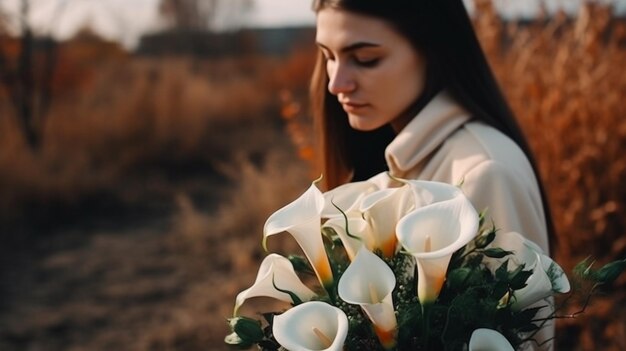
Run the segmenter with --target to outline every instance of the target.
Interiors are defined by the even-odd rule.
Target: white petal
[[[524,267],[527,269],[531,268],[533,272],[526,282],[527,285],[523,288],[515,291],[514,294],[515,299],[512,308],[517,311],[521,310],[553,294],[551,281],[539,261],[540,258],[538,253],[533,252],[535,259],[533,265]]]
[[[473,207],[465,197],[459,197],[450,201],[436,203],[414,210],[399,221],[396,231],[399,241],[406,250],[412,254],[417,254],[421,259],[438,258],[452,253],[465,245],[474,238],[478,229],[478,215]],[[430,240],[430,246],[426,242]]]
[[[393,290],[396,284],[396,280],[393,272],[390,268],[384,261],[364,247],[361,247],[355,259],[347,268],[340,279],[338,285],[338,295],[345,301],[352,304],[374,304],[382,302],[383,298],[390,294]],[[372,300],[373,297],[378,300]]]
[[[358,209],[361,199],[368,194],[379,189],[376,185],[368,181],[361,181],[359,182],[347,183],[339,186],[323,194],[325,204],[321,215],[323,218],[342,217],[341,211],[348,213]],[[340,211],[335,206],[339,207]]]
[[[506,233],[498,233],[495,239],[489,247],[496,247],[513,252],[513,256],[508,256],[501,259],[496,259],[490,258],[485,260],[485,264],[492,272],[500,266],[502,262],[508,259],[514,266],[509,268],[509,271],[520,265],[524,264],[526,269],[532,269],[533,273],[526,282],[527,286],[514,292],[515,300],[513,304],[513,310],[521,310],[551,295],[555,292],[560,292],[564,293],[570,291],[570,285],[568,280],[562,269],[551,259],[547,256],[543,254],[541,249],[531,241],[525,238],[521,234],[514,232],[508,232]],[[551,282],[551,275],[557,278]]]
[[[371,321],[375,325],[380,329],[384,331],[388,331],[392,330],[397,327],[397,322],[394,310],[393,303],[392,295],[388,294],[380,303],[374,304],[362,304],[361,306],[368,316]]]
[[[556,278],[552,282],[552,291],[560,293],[565,293],[569,292],[571,288],[570,283],[567,276],[561,267],[554,261],[549,257],[545,255],[540,255],[541,263],[544,271],[548,272],[548,276],[551,278]]]
[[[455,186],[446,183],[431,181],[407,180],[404,182],[408,184],[415,197],[414,201],[416,209],[417,208],[432,204],[438,202],[448,201],[463,195],[461,189]]]
[[[312,184],[307,191],[294,201],[274,213],[269,217],[264,226],[264,235],[265,237],[287,231],[292,227],[301,223],[317,218],[321,222],[321,212],[324,206],[324,199],[322,194],[316,186]]]
[[[390,294],[385,297],[381,303],[375,304],[362,304],[361,307],[365,312],[372,323],[376,334],[382,346],[388,350],[393,349],[397,341],[397,321],[393,305],[392,295]]]
[[[367,221],[371,228],[371,232],[375,235],[375,246],[369,246],[370,250],[380,249],[383,253],[385,257],[391,257],[395,254],[397,243],[397,239],[395,234],[396,226],[400,218],[407,214],[413,207],[413,198],[409,188],[405,186],[400,188],[391,188],[379,190],[370,194],[363,198],[359,209]]]
[[[496,247],[513,252],[513,256],[508,256],[501,260],[511,259],[517,265],[524,264],[528,267],[535,264],[536,260],[536,253],[543,254],[543,251],[534,243],[527,239],[519,233],[515,232],[509,232],[505,233],[497,233],[496,237],[489,247]]]
[[[360,305],[374,325],[378,337],[385,347],[395,346],[395,333],[397,322],[393,305],[392,294],[396,281],[394,273],[383,260],[362,246],[354,260],[346,270],[340,279],[338,285],[338,293],[342,300],[349,303]]]
[[[435,301],[441,290],[445,281],[446,273],[451,256],[452,255],[446,255],[446,256],[438,258],[421,259],[416,257],[417,270],[418,274],[418,295],[419,299],[422,303]]]
[[[325,206],[322,212],[322,218],[328,218],[342,216],[341,212],[348,213],[357,211],[363,197],[373,192],[381,189],[388,188],[390,179],[387,172],[382,172],[364,181],[347,183],[339,186],[323,194],[325,201]],[[336,205],[341,211],[334,206]]]
[[[271,297],[283,301],[291,303],[293,302],[289,294],[277,290],[274,285],[280,289],[292,292],[303,301],[308,301],[314,297],[316,294],[303,284],[295,272],[293,266],[290,261],[286,258],[277,254],[270,254],[262,262],[253,286],[239,293],[236,298],[234,313],[236,315],[239,308],[247,299],[254,297]]]
[[[318,350],[341,351],[348,331],[348,319],[344,312],[338,308],[322,302],[316,301],[304,303],[293,308],[280,315],[274,316],[273,329],[273,333],[276,339],[284,348],[294,351],[320,351]],[[314,327],[332,342],[327,346],[314,331]]]
[[[444,280],[446,271],[452,254],[472,240],[475,236],[478,229],[478,215],[468,199],[457,191],[455,197],[441,202],[436,202],[417,209],[410,213],[399,221],[396,232],[399,241],[404,248],[416,258],[418,269],[418,293],[421,302],[433,301],[438,295]]]
[[[286,231],[290,233],[298,243],[313,267],[322,285],[326,286],[332,283],[332,274],[329,262],[324,247],[321,234],[321,212],[324,206],[324,199],[322,194],[313,183],[306,192],[293,202],[280,209],[270,216],[266,222],[264,228],[264,238],[263,242],[265,247],[266,240],[269,236]]]
[[[510,343],[503,335],[498,332],[494,330],[482,328],[481,329],[477,329],[472,333],[469,344],[469,351],[513,351],[514,349]]]

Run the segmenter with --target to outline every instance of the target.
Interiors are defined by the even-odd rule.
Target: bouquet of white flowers
[[[366,181],[350,183],[324,193],[313,184],[302,196],[270,216],[264,227],[264,248],[269,236],[288,231],[301,247],[306,257],[270,254],[263,260],[254,284],[236,297],[234,317],[229,320],[233,332],[224,339],[226,343],[244,348],[254,345],[263,350],[512,350],[530,341],[545,322],[555,317],[550,296],[570,291],[570,284],[562,269],[536,245],[517,233],[500,233],[493,227],[484,229],[482,218],[457,186],[436,182],[395,179],[402,185],[395,188],[385,188],[380,181],[385,173]],[[294,306],[286,311],[262,313],[263,321],[237,315],[245,299],[268,296],[290,303]],[[583,262],[577,269],[579,276],[594,280],[599,284],[615,279],[626,267],[626,260],[614,262],[594,272],[588,262]],[[313,291],[301,281],[298,273],[314,273],[322,286]]]

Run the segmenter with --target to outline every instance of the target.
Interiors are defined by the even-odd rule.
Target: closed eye
[[[355,58],[354,60],[356,64],[362,67],[369,68],[371,68],[377,66],[380,61],[380,58],[364,59]]]

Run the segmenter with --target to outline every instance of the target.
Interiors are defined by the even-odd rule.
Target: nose
[[[336,95],[343,93],[350,93],[356,89],[356,83],[355,78],[350,69],[343,64],[335,63],[330,67],[328,67],[328,74],[329,78],[328,89],[331,94]]]

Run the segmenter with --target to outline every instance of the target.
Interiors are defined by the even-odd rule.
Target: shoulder
[[[455,175],[461,177],[457,182],[462,183],[461,188],[478,210],[488,209],[488,217],[492,218],[503,231],[516,231],[523,234],[547,251],[548,245],[544,211],[536,175],[526,155],[516,143],[506,135],[492,127],[479,122],[469,122],[449,139],[451,151],[458,157],[456,162],[464,165]]]
[[[521,149],[514,141],[504,134],[496,129],[481,122],[474,121],[467,123],[449,138],[447,148],[455,157],[460,162],[466,163],[464,173],[469,172],[474,172],[492,174],[499,176],[503,175],[524,178],[531,177],[534,181],[534,172],[530,163],[524,152]]]
[[[456,133],[450,138],[450,142],[463,145],[470,146],[472,151],[484,154],[485,158],[504,161],[513,157],[517,157],[526,158],[523,152],[515,142],[503,133],[493,127],[477,121],[473,121],[467,123]]]
[[[465,190],[478,188],[482,190],[491,189],[499,189],[513,192],[522,188],[530,187],[535,188],[535,183],[534,174],[530,172],[521,173],[514,170],[508,165],[500,161],[492,159],[486,159],[481,162],[468,169],[461,181]]]
[[[448,138],[433,157],[430,163],[426,168],[422,178],[442,181],[454,184],[464,183],[463,187],[473,194],[498,188],[502,194],[519,191],[524,193],[539,194],[539,190],[536,175],[526,155],[514,141],[504,134],[494,128],[479,122],[468,122]]]

